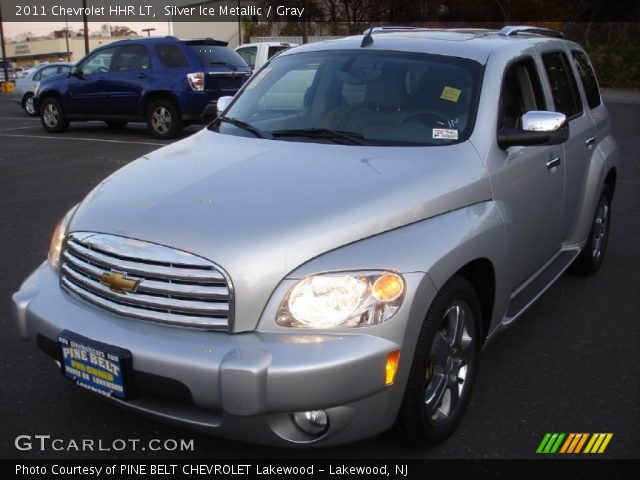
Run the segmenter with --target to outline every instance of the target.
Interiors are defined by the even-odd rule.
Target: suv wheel
[[[27,93],[24,98],[23,101],[23,107],[28,115],[31,116],[37,116],[37,112],[36,112],[33,100],[33,94],[31,93]]]
[[[178,108],[171,100],[165,99],[152,101],[148,109],[147,122],[148,126],[151,132],[156,138],[163,139],[167,139],[176,137],[182,132],[183,124],[181,116]]]
[[[604,185],[590,230],[589,236],[583,249],[570,268],[572,272],[584,275],[589,275],[594,274],[599,271],[603,261],[608,241],[611,216],[611,192],[608,186]]]
[[[481,341],[480,304],[474,289],[466,279],[455,276],[445,285],[436,296],[428,312],[420,332],[406,389],[398,417],[391,433],[408,443],[415,445],[431,445],[443,441],[455,430],[469,401],[478,366]]]
[[[45,130],[52,133],[57,133],[65,131],[68,127],[69,122],[66,117],[66,115],[58,99],[51,97],[44,100],[41,107],[41,122]]]
[[[109,120],[104,122],[106,123],[106,124],[109,128],[114,129],[120,129],[126,126],[128,122],[126,121]]]

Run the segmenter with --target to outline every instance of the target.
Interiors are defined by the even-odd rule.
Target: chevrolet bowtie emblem
[[[119,293],[134,293],[140,281],[126,278],[126,274],[118,272],[112,271],[107,273],[102,274],[99,279],[101,283],[109,287],[113,291]]]

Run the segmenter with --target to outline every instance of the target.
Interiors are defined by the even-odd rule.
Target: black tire
[[[591,275],[598,272],[603,262],[607,247],[611,220],[611,191],[609,187],[605,185],[602,190],[590,229],[588,238],[584,246],[582,251],[570,267],[570,271],[582,275]]]
[[[482,333],[480,304],[476,292],[470,283],[462,277],[454,276],[438,293],[430,307],[420,332],[406,389],[396,422],[389,433],[397,440],[416,446],[432,445],[441,442],[451,435],[459,424],[470,398],[478,367]],[[459,335],[454,334],[456,324],[463,329],[458,328]]]
[[[128,122],[127,121],[107,120],[109,121],[105,121],[106,125],[111,129],[120,129],[126,126]]]
[[[35,109],[35,107],[33,103],[33,97],[34,97],[32,93],[27,93],[23,98],[22,105],[27,115],[32,116],[38,116],[38,112]]]
[[[153,136],[159,139],[168,139],[177,137],[183,131],[183,122],[178,108],[172,100],[168,99],[159,99],[151,102],[147,110],[147,124],[149,129]]]
[[[66,114],[59,100],[54,97],[47,97],[42,103],[40,110],[41,123],[46,131],[52,133],[58,133],[63,132],[68,128],[69,122],[66,116]]]

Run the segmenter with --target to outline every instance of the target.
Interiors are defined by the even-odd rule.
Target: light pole
[[[157,29],[155,28],[149,28],[145,29],[142,29],[143,32],[147,32],[148,36],[149,38],[150,36],[151,31],[155,31]]]
[[[83,15],[84,33],[85,55],[89,53],[90,48],[89,47],[89,33],[87,15],[86,10],[87,12],[87,5],[86,0],[82,0],[83,8]]]
[[[65,13],[65,30],[66,50],[67,62],[70,62],[70,58],[69,39],[69,32],[68,21],[68,17]]]
[[[4,35],[2,20],[2,16],[1,5],[0,6],[0,39],[2,54],[3,65],[4,75],[4,81],[7,82],[9,81],[8,70],[8,66],[7,62]]]

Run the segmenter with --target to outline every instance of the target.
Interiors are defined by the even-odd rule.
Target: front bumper
[[[387,354],[401,347],[395,343],[379,337],[361,334],[311,334],[300,331],[270,333],[254,332],[232,334],[171,327],[119,317],[83,302],[60,288],[57,276],[45,261],[25,282],[12,299],[21,338],[35,340],[41,349],[57,360],[56,338],[65,329],[98,341],[130,350],[133,358],[134,380],[139,397],[125,401],[110,399],[123,406],[192,429],[236,439],[273,445],[329,445],[354,441],[383,431],[393,423],[402,390],[399,385],[385,386],[384,371]],[[329,429],[319,437],[313,437],[300,431],[292,421],[291,412],[325,409],[329,417]]]

